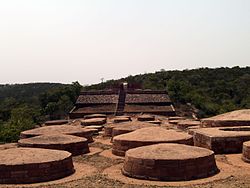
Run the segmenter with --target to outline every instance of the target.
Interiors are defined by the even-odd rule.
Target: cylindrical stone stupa
[[[107,122],[106,118],[93,118],[91,119],[87,119],[81,120],[81,125],[85,126],[96,125],[103,125]]]
[[[112,153],[119,156],[124,156],[126,151],[133,148],[149,145],[163,143],[176,143],[189,145],[193,145],[193,140],[192,136],[187,134],[188,133],[179,132],[172,130],[167,130],[163,128],[157,127],[148,127],[150,128],[145,128],[139,129],[133,132],[116,136],[113,138],[113,142]]]
[[[13,149],[7,149],[0,152],[0,184],[15,184],[34,183],[50,181],[58,179],[65,177],[74,173],[74,168],[71,155],[69,152],[56,150],[32,148],[15,148]]]
[[[206,149],[193,146],[189,146],[180,144],[157,144],[155,145],[145,146],[132,149],[126,152],[125,161],[122,169],[122,173],[127,176],[135,178],[144,179],[166,181],[183,181],[195,179],[204,178],[211,176],[217,173],[218,171],[215,160],[213,151]]]
[[[22,147],[40,148],[49,149],[62,150],[70,152],[74,156],[84,154],[89,152],[88,142],[86,138],[83,138],[75,136],[59,134],[54,134],[56,135],[43,135],[20,140],[18,141],[18,145]]]
[[[156,126],[150,123],[144,122],[135,121],[137,122],[132,122],[122,123],[112,128],[112,137],[116,137],[115,136],[127,133],[132,132],[139,129],[143,128],[152,127]]]

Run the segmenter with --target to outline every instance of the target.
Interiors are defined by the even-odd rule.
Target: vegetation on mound
[[[177,71],[179,70],[169,71],[162,70],[154,73],[142,74],[134,76],[130,76],[117,80],[110,80],[106,82],[86,87],[85,88],[86,90],[93,89],[99,89],[112,88],[113,85],[117,85],[122,82],[126,82],[141,86],[144,89],[160,90],[165,89],[169,92],[170,97],[178,108],[179,106],[188,104],[197,109],[198,117],[206,117],[215,115],[238,109],[246,108],[250,108],[250,67],[241,68],[239,67],[235,67],[231,68],[218,68],[212,69],[208,68],[204,68],[189,70]]]
[[[17,141],[19,138],[20,132],[33,128],[38,124],[46,120],[64,118],[73,106],[75,101],[79,94],[82,86],[77,82],[75,82],[69,85],[57,84],[51,84],[51,86],[46,83],[45,85],[41,84],[25,84],[22,90],[20,85],[0,86],[0,143],[13,142]]]

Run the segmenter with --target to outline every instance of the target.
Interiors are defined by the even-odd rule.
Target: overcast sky
[[[200,67],[245,66],[250,66],[250,0],[0,0],[0,83],[52,82],[70,83],[78,80],[82,85],[100,82],[101,78],[108,80],[146,72],[154,72],[161,69],[169,70],[176,69],[191,69]]]

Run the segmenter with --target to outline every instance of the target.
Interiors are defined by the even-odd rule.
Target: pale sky
[[[215,67],[250,66],[250,0],[0,0],[0,83],[54,82],[69,83],[77,81],[84,85],[100,82],[101,77],[107,80],[148,72],[153,72],[163,69],[167,70],[180,69],[191,69],[201,67]]]

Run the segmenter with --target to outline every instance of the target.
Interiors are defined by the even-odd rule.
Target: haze
[[[114,79],[136,74],[156,71],[162,69],[168,70],[177,69],[191,69],[201,67],[250,66],[250,0],[244,0],[43,0],[39,1],[29,0],[0,0],[0,83],[50,82],[70,83],[77,80],[82,84],[90,84],[100,82],[102,77],[105,80]]]

